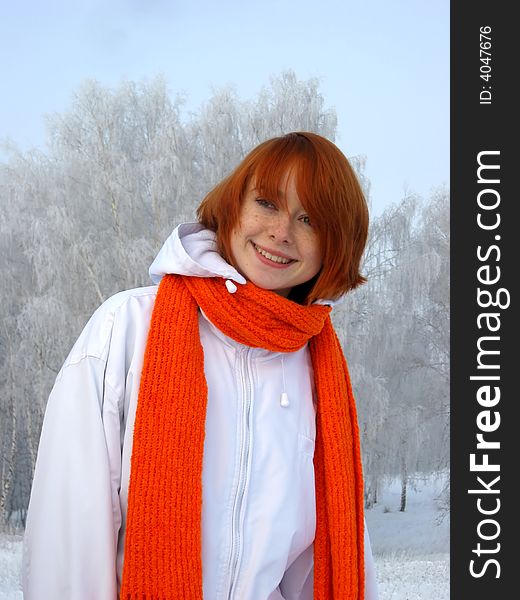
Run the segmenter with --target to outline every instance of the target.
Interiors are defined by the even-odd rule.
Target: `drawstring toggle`
[[[234,293],[238,290],[237,289],[236,285],[229,279],[225,281],[225,285],[229,293],[233,294]]]

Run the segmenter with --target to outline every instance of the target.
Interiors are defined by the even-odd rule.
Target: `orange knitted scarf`
[[[203,351],[199,337],[198,308],[226,335],[242,344],[278,352],[294,352],[309,342],[317,395],[317,430],[314,460],[317,522],[314,546],[314,598],[318,600],[364,600],[363,517],[363,489],[358,428],[355,405],[345,359],[330,319],[330,307],[319,305],[303,306],[247,282],[230,295],[222,278],[202,278],[168,275],[162,279],[155,302],[144,359],[134,430],[123,574],[120,598],[124,600],[202,599],[201,523],[202,505],[202,469],[207,395]]]

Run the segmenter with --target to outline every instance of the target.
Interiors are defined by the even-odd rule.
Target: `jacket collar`
[[[195,222],[189,222],[178,225],[167,239],[149,268],[149,274],[154,284],[158,284],[165,274],[176,274],[200,277],[221,277],[239,284],[245,284],[246,280],[236,269],[225,261],[218,251],[215,232],[205,228],[202,224]],[[342,298],[337,300],[323,299],[316,300],[315,304],[335,306],[341,302]]]

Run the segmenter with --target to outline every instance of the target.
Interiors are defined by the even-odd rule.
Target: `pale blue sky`
[[[0,101],[0,138],[8,137],[23,149],[42,145],[45,138],[44,114],[67,109],[74,91],[85,78],[93,78],[108,86],[116,85],[122,79],[143,80],[163,74],[172,92],[183,91],[188,97],[188,106],[195,110],[211,95],[211,90],[232,83],[242,98],[253,98],[271,76],[292,68],[300,79],[319,76],[327,107],[335,107],[338,117],[337,144],[347,156],[366,155],[367,174],[373,184],[371,193],[374,214],[403,197],[405,188],[427,197],[433,188],[449,181],[449,0],[321,0],[264,0],[255,2],[244,0],[28,0],[0,0],[0,79],[3,91]]]

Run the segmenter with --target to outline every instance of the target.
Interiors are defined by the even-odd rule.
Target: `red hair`
[[[309,216],[318,237],[323,263],[321,270],[313,279],[293,289],[289,297],[307,305],[318,299],[336,299],[366,281],[359,271],[361,259],[366,243],[368,231],[368,209],[361,187],[353,170],[344,154],[330,141],[318,134],[306,132],[294,132],[264,142],[252,150],[242,161],[233,172],[208,193],[196,211],[198,220],[207,228],[216,232],[219,251],[228,262],[235,266],[230,246],[231,232],[238,226],[242,202],[250,182],[254,178],[256,188],[277,204],[284,201],[280,197],[279,188],[289,172],[294,173],[296,188],[300,202]]]

